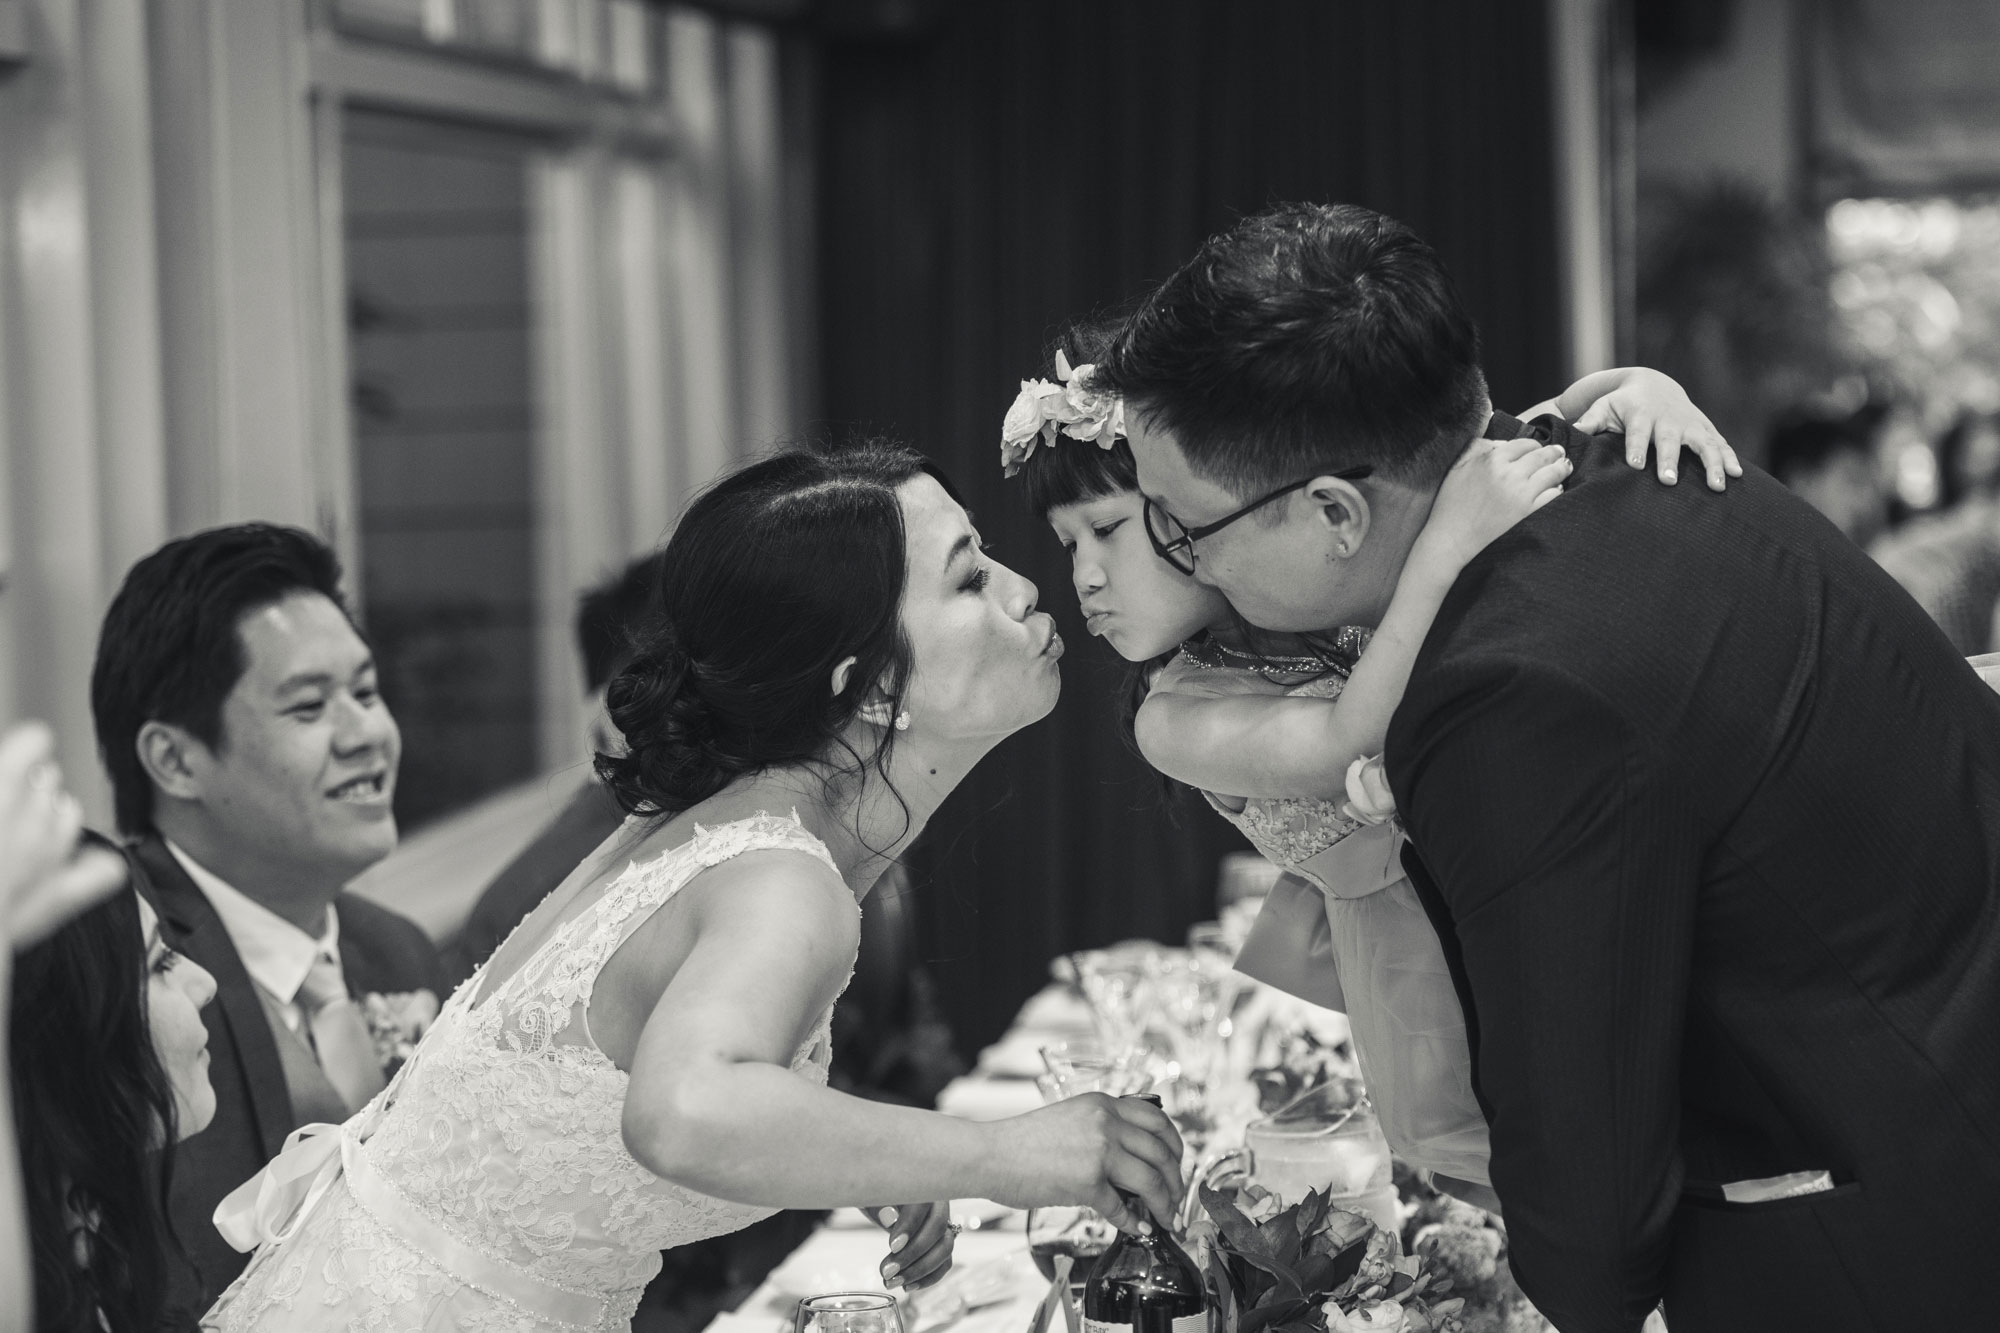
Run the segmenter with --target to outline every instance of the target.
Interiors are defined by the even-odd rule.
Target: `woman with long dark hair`
[[[0,1114],[0,1301],[0,1327],[24,1327],[31,1294],[36,1329],[123,1333],[161,1327],[166,1268],[176,1248],[166,1230],[162,1205],[175,1140],[202,1127],[214,1109],[205,1064],[206,1031],[198,1012],[213,990],[212,980],[190,964],[176,974],[174,957],[159,944],[157,924],[135,893],[114,891],[125,879],[124,861],[105,846],[79,846],[81,814],[52,759],[53,739],[45,727],[28,723],[0,738],[0,1033],[8,1049],[9,1077],[1,1088],[12,1114]]]
[[[779,1208],[877,1207],[892,1233],[882,1271],[890,1285],[920,1285],[943,1271],[951,1246],[941,1199],[982,1195],[1020,1206],[1084,1202],[1136,1227],[1135,1197],[1161,1217],[1178,1202],[1181,1145],[1166,1117],[1145,1101],[1088,1096],[987,1125],[847,1096],[826,1088],[831,1008],[852,974],[862,899],[960,780],[999,740],[1048,714],[1057,699],[1062,644],[1029,581],[987,557],[966,511],[922,457],[893,445],[779,454],[726,477],[692,503],[663,554],[661,611],[607,700],[628,752],[599,758],[599,771],[631,815],[457,992],[395,1083],[345,1127],[312,1127],[217,1213],[225,1235],[260,1252],[207,1318],[218,1329],[426,1328],[624,1329],[665,1248],[736,1230]]]
[[[163,946],[152,910],[135,892],[120,892],[18,956],[14,965],[10,1073],[33,1257],[36,1327],[49,1333],[127,1333],[185,1324],[197,1311],[164,1311],[170,1264],[186,1262],[163,1211],[177,1141],[205,1127],[214,1110],[200,1009],[214,996],[214,981],[202,968]]]

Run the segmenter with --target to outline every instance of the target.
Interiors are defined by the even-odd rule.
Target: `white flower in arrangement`
[[[1328,1301],[1323,1308],[1328,1333],[1408,1333],[1405,1306],[1396,1300],[1384,1300],[1356,1308],[1353,1312],[1343,1312],[1336,1301]]]

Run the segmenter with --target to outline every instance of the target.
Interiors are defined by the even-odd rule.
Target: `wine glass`
[[[1085,1042],[1056,1041],[1039,1048],[1048,1073],[1045,1079],[1036,1080],[1045,1101],[1056,1101],[1090,1092],[1102,1092],[1116,1097],[1141,1091],[1147,1081],[1137,1047],[1110,1052],[1101,1046]]]
[[[794,1333],[905,1333],[902,1315],[895,1298],[881,1293],[850,1292],[811,1296],[798,1301],[793,1322]]]
[[[1157,945],[1142,943],[1081,952],[1070,957],[1077,976],[1077,984],[1091,1008],[1098,1031],[1106,1047],[1115,1050],[1138,1045],[1143,1037],[1147,1007],[1151,1001],[1148,979]]]

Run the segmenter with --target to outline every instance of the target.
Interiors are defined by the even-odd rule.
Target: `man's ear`
[[[1351,481],[1329,475],[1316,477],[1304,488],[1305,497],[1315,508],[1314,518],[1331,532],[1334,552],[1344,559],[1358,551],[1368,532],[1372,519],[1372,510],[1367,497]]]
[[[152,781],[164,794],[184,800],[198,800],[202,794],[202,785],[198,771],[199,759],[206,757],[208,748],[180,726],[149,720],[141,726],[134,743],[138,759]]]

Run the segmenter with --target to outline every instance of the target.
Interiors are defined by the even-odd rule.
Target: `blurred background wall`
[[[1055,719],[1012,740],[953,798],[914,857],[914,927],[966,1050],[994,1036],[1054,954],[1140,934],[1172,939],[1212,911],[1217,858],[1234,837],[1201,809],[1169,810],[1115,721],[1120,666],[1081,631],[1060,553],[997,476],[996,421],[1064,318],[1129,300],[1232,219],[1278,199],[1351,200],[1399,215],[1437,245],[1483,327],[1496,402],[1519,408],[1591,369],[1637,359],[1674,373],[1753,460],[1790,421],[1858,421],[1887,524],[1951,511],[1939,442],[2000,408],[2000,8],[1975,0],[977,0],[0,0],[0,711],[55,721],[72,782],[108,814],[91,747],[86,684],[98,617],[127,565],[171,535],[253,516],[313,527],[340,548],[406,739],[402,850],[363,884],[447,937],[485,880],[582,779],[586,706],[569,627],[576,592],[662,538],[689,492],[735,461],[809,431],[888,430],[943,460],[1005,560],[1032,575],[1074,646]]]

